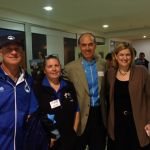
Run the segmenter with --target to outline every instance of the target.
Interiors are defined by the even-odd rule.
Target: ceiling
[[[149,17],[150,13],[150,0],[0,0],[0,8],[9,9],[16,12],[25,14],[50,20],[80,28],[87,29],[85,30],[93,31],[99,35],[103,37],[115,38],[134,39],[138,39],[145,35],[150,36],[150,21]],[[50,5],[54,8],[52,12],[47,12],[43,10],[43,6]],[[106,29],[103,29],[102,26],[104,24],[109,24],[110,27]]]

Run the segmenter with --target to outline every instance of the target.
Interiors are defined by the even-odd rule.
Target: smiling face
[[[122,49],[124,50],[120,50],[115,56],[116,60],[118,63],[118,67],[121,68],[129,68],[131,63],[132,59],[131,53],[129,49]]]
[[[81,52],[83,56],[87,61],[91,61],[94,57],[96,46],[96,42],[95,44],[94,37],[90,34],[87,34],[83,35],[80,39],[80,43],[79,44]]]
[[[44,72],[46,75],[48,79],[52,81],[53,80],[59,80],[59,78],[61,74],[61,67],[60,63],[57,59],[53,58],[49,58],[51,59],[47,59],[45,62]]]
[[[113,51],[112,54],[113,61],[113,65],[115,68],[122,67],[125,69],[125,68],[128,69],[129,69],[134,62],[135,56],[134,49],[131,44],[124,42],[120,43],[119,43]]]
[[[22,60],[23,54],[23,52],[22,47],[21,47],[16,44],[11,44],[9,45],[8,45],[4,47],[1,48],[0,53],[0,54],[3,58],[3,64],[6,65],[11,66],[9,65],[14,66],[19,66]]]

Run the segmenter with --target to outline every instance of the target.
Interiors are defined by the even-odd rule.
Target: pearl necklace
[[[129,68],[126,72],[123,72],[118,68],[119,73],[124,76],[129,72]]]

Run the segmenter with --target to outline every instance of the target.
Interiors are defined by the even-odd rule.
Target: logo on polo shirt
[[[64,94],[64,97],[70,101],[73,102],[73,100],[71,96],[71,93],[68,92]]]

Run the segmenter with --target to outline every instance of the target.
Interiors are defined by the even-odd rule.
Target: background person
[[[68,78],[74,85],[76,90],[79,103],[80,111],[80,123],[78,129],[78,133],[80,136],[80,144],[78,150],[85,150],[86,145],[88,145],[89,149],[90,150],[104,150],[105,148],[105,131],[103,119],[104,119],[103,110],[105,109],[100,95],[101,89],[101,83],[104,77],[105,65],[104,61],[95,55],[96,44],[96,40],[94,35],[90,33],[85,33],[80,36],[78,42],[82,55],[82,57],[66,65],[64,69],[64,76]]]
[[[79,117],[79,109],[76,94],[74,87],[72,83],[63,79],[61,76],[61,67],[60,62],[57,56],[51,55],[50,55],[44,59],[44,70],[45,76],[41,83],[37,84],[36,83],[35,92],[36,93],[39,103],[39,112],[43,113],[47,119],[44,120],[44,128],[47,134],[48,133],[50,132],[49,137],[50,149],[57,150],[76,150],[77,142],[77,137],[76,132],[78,127]],[[35,141],[35,145],[37,141]],[[31,147],[29,148],[33,150]],[[50,120],[51,122],[48,121]]]
[[[17,41],[14,36],[12,40],[6,39],[8,38],[1,39],[0,44],[1,42],[0,48],[1,46],[0,53],[1,57],[3,58],[2,62],[0,66],[0,149],[3,150],[21,150],[22,148],[24,134],[25,130],[24,128],[27,117],[29,114],[36,110],[37,106],[37,104],[34,96],[32,92],[31,86],[32,82],[31,78],[20,66],[22,60],[23,54],[23,49],[21,41]]]
[[[112,53],[108,53],[105,57],[107,68],[108,69],[112,67],[113,67],[112,57]]]
[[[134,52],[132,46],[126,43],[120,43],[113,52],[113,56],[114,68],[108,70],[108,80],[110,89],[109,90],[109,105],[110,103],[108,114],[108,132],[110,139],[108,145],[109,150],[150,150],[150,140],[146,132],[150,132],[150,89],[150,76],[146,68],[142,66],[133,65],[134,61]]]
[[[146,67],[148,69],[149,62],[146,58],[145,60],[145,53],[144,52],[140,52],[139,54],[139,58],[136,59],[135,62],[136,65],[142,65]]]

